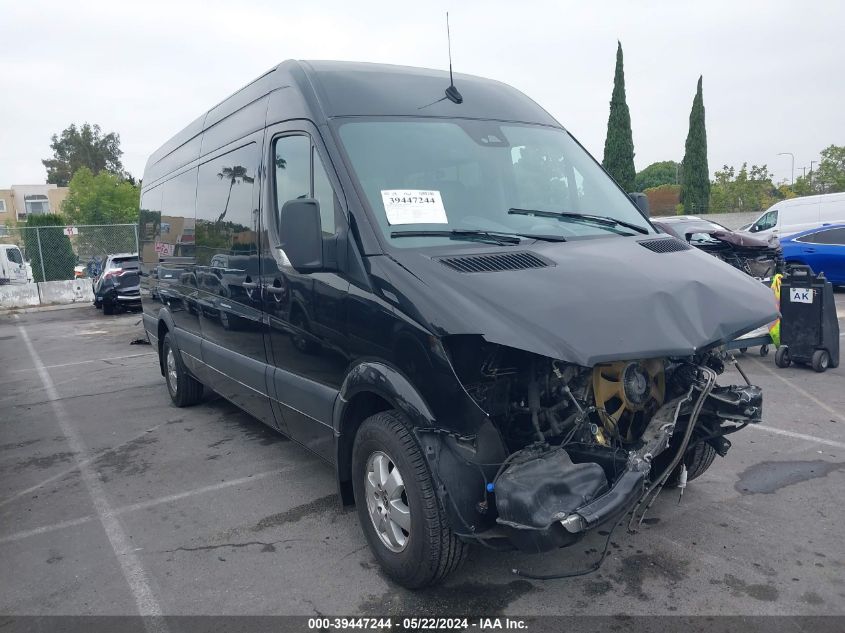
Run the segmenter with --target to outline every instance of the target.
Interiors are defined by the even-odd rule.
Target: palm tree
[[[218,218],[217,222],[222,221],[227,212],[233,186],[242,182],[250,183],[254,183],[254,178],[247,175],[247,168],[242,166],[234,166],[232,167],[223,167],[221,171],[217,175],[220,180],[227,179],[230,181],[230,185],[224,210]]]

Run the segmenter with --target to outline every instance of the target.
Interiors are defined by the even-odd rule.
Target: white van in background
[[[0,284],[24,284],[31,281],[31,274],[28,267],[18,246],[6,244],[0,244]]]
[[[778,202],[765,211],[749,226],[748,231],[766,240],[772,237],[782,238],[801,231],[830,224],[845,223],[845,193],[833,193],[827,194],[794,198]]]

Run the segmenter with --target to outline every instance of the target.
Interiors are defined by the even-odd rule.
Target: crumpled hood
[[[707,233],[711,236],[722,241],[738,247],[769,249],[775,251],[780,248],[778,241],[765,240],[755,236],[736,232],[720,230],[714,230]]]
[[[448,256],[499,252],[503,253],[532,252],[550,261],[546,268],[469,273],[452,270],[431,254],[414,249],[396,250],[378,264],[403,312],[440,335],[479,334],[487,341],[586,366],[604,361],[689,355],[714,344],[724,343],[778,318],[773,292],[754,279],[704,252],[691,248],[677,252],[655,253],[638,243],[660,236],[612,237],[599,239],[514,246],[466,247],[458,242]]]

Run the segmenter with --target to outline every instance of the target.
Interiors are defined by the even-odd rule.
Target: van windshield
[[[452,231],[482,231],[520,236],[533,235],[572,239],[602,235],[613,236],[655,232],[633,204],[593,160],[564,130],[542,126],[476,120],[388,119],[346,121],[340,124],[339,135],[364,194],[385,237],[396,247],[414,247],[444,244],[457,237]]]

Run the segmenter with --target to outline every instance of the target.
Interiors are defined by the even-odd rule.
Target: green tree
[[[120,158],[122,154],[119,135],[113,132],[103,134],[99,125],[84,123],[79,128],[73,123],[59,135],[53,134],[50,146],[53,151],[53,158],[41,160],[47,171],[47,183],[66,187],[76,171],[85,166],[95,174],[105,171],[118,175],[123,175],[123,168]]]
[[[722,169],[716,172],[710,191],[710,201],[709,210],[714,213],[733,212],[744,212],[760,211],[767,208],[777,201],[784,198],[787,194],[774,186],[771,173],[769,173],[766,165],[758,166],[753,164],[749,172],[745,162],[737,172],[734,167],[725,165]]]
[[[611,100],[606,140],[604,150],[603,166],[625,191],[630,192],[635,190],[634,144],[633,146],[630,112],[626,102],[623,62],[623,54],[620,41],[618,43],[613,91]]]
[[[32,267],[35,282],[73,279],[76,259],[70,240],[64,232],[65,219],[60,215],[54,214],[29,215],[24,231],[24,244],[26,255]],[[42,253],[44,258],[43,268],[41,258]]]
[[[817,171],[815,175],[815,181],[819,183],[824,192],[845,192],[845,146],[830,145],[829,147],[821,151],[821,160]]]
[[[95,175],[88,167],[83,166],[76,171],[69,184],[69,194],[62,204],[62,212],[70,223],[90,225],[133,223],[138,221],[139,199],[139,189],[123,178],[107,171],[101,171]]]
[[[682,180],[681,201],[687,213],[701,213],[708,211],[710,200],[710,179],[707,158],[707,148],[705,118],[705,110],[703,102],[702,79],[700,75],[689,119],[689,128],[685,146],[685,153],[682,164],[683,175]]]
[[[670,160],[652,163],[644,169],[636,174],[635,183],[635,190],[643,193],[646,189],[658,187],[663,185],[678,184],[678,180],[680,168],[680,164]]]

